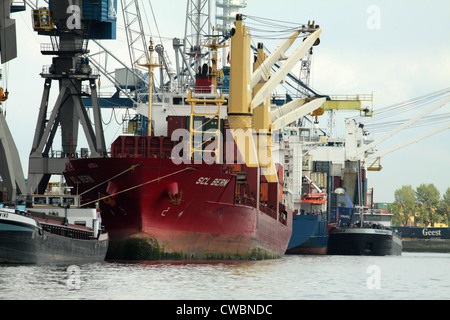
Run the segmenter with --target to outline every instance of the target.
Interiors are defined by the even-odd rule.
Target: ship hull
[[[108,246],[108,240],[84,240],[65,237],[53,234],[44,230],[35,223],[33,219],[20,217],[20,222],[16,220],[13,214],[9,214],[8,219],[0,218],[0,264],[69,264],[99,262],[104,261]]]
[[[293,215],[293,222],[292,235],[285,254],[314,255],[323,255],[327,254],[328,241],[327,226],[327,221],[325,221],[321,215]]]
[[[101,194],[100,208],[102,212],[102,220],[110,236],[111,241],[106,258],[112,260],[168,260],[241,259],[260,259],[281,257],[285,253],[292,229],[292,215],[284,216],[270,210],[258,210],[249,203],[235,203],[236,175],[227,172],[221,164],[185,164],[175,165],[170,159],[150,158],[98,158],[72,160],[65,174],[66,180],[83,195],[83,199],[87,202],[94,201]],[[126,171],[133,166],[132,171]]]
[[[328,254],[333,255],[365,255],[376,256],[397,255],[401,255],[402,251],[402,241],[400,235],[393,230],[389,230],[365,228],[349,228],[339,227],[331,230],[329,238],[328,249]]]

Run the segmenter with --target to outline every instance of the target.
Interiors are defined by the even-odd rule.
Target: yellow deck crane
[[[305,112],[306,109],[309,113],[319,108],[325,99],[313,98],[308,101],[304,99],[298,99],[291,102],[284,106],[285,113],[274,114],[270,110],[270,104],[268,99],[275,88],[284,80],[292,68],[304,57],[306,53],[313,46],[318,44],[318,38],[323,30],[317,25],[309,25],[298,29],[288,37],[268,56],[263,53],[262,46],[258,47],[257,60],[254,66],[254,71],[251,77],[250,85],[253,92],[253,96],[251,101],[253,114],[254,115],[253,128],[258,133],[258,144],[257,148],[259,157],[258,160],[263,173],[269,182],[274,182],[278,181],[275,166],[272,160],[266,161],[272,158],[271,142],[270,142],[272,131],[278,129],[280,125],[289,119],[298,112]],[[298,38],[301,33],[306,33],[307,35],[305,39],[289,57],[285,56],[286,52]],[[269,70],[280,60],[284,60],[282,66],[273,74],[269,74]]]

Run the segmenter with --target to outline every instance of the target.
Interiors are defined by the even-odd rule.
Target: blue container
[[[99,0],[95,1],[87,0],[83,0],[83,19],[91,21],[89,32],[89,39],[116,39],[117,0]]]
[[[81,20],[88,26],[89,26],[87,38],[90,39],[116,39],[117,4],[117,0],[78,0],[74,1],[62,0],[50,0],[49,7],[52,12],[54,18],[65,20],[70,17],[71,13],[66,10],[71,5],[79,6],[81,11]]]

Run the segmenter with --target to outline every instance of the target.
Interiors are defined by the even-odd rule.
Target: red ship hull
[[[171,159],[130,157],[131,158],[96,158],[72,160],[65,171],[66,181],[82,196],[85,203],[93,205],[95,200],[100,199],[103,222],[110,236],[110,243],[107,259],[123,260],[200,259],[254,259],[277,258],[284,254],[290,239],[292,228],[292,213],[270,210],[268,203],[258,204],[251,196],[235,197],[241,191],[236,176],[229,166],[218,164],[187,164],[175,165]],[[256,169],[247,167],[247,176],[256,178]]]

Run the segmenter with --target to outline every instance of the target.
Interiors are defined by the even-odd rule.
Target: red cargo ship
[[[241,173],[247,173],[247,182],[237,180],[238,174],[233,171],[233,166],[216,164],[210,165],[175,165],[170,158],[124,158],[82,159],[72,161],[65,173],[67,179],[78,190],[88,190],[96,185],[103,184],[84,194],[83,198],[88,201],[97,199],[99,193],[103,222],[109,233],[111,241],[106,259],[142,260],[165,259],[253,259],[276,258],[284,254],[291,235],[292,216],[281,208],[277,211],[269,207],[277,208],[277,184],[262,182],[268,185],[268,201],[261,201],[257,207],[258,201],[249,196],[257,192],[257,168],[245,168]]]
[[[292,231],[292,215],[281,203],[282,169],[275,173],[273,168],[270,179],[259,164],[250,163],[244,149],[231,139],[223,140],[218,135],[214,138],[220,148],[211,152],[212,157],[226,153],[225,145],[231,142],[245,159],[243,163],[207,163],[202,159],[203,149],[209,142],[200,145],[200,151],[195,151],[199,146],[190,141],[188,163],[176,164],[173,150],[181,141],[172,141],[169,131],[166,136],[121,136],[112,145],[110,158],[91,158],[71,160],[64,174],[69,185],[83,197],[85,207],[99,201],[104,224],[110,234],[110,244],[106,259],[144,260],[167,259],[252,259],[278,258],[285,253]],[[250,68],[246,60],[250,57],[250,40],[240,16],[232,40],[230,87],[227,122],[232,130],[243,128],[246,133],[251,132],[250,95]],[[205,129],[194,128],[195,117],[199,116],[198,110],[208,103],[216,104],[217,113],[205,121],[217,120],[217,133],[223,133],[221,106],[228,101],[223,98],[212,100],[196,100],[189,95],[185,102],[192,104],[188,131],[192,142],[196,132],[204,133]],[[152,105],[149,101],[148,132],[152,132]],[[155,64],[148,63],[150,75]],[[194,112],[195,100],[199,105]]]

